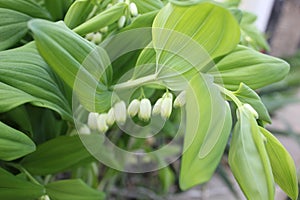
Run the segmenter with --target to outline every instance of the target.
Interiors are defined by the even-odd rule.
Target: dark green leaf
[[[19,199],[26,200],[31,200],[36,199],[40,197],[44,194],[44,187],[40,185],[34,184],[24,180],[13,175],[4,170],[4,169],[0,168],[0,199],[7,200],[21,200]]]
[[[84,137],[85,140],[94,140],[95,137],[92,135],[86,135],[82,136],[62,136],[48,141],[38,146],[35,152],[27,156],[23,159],[21,163],[30,173],[38,175],[44,175],[56,173],[64,171],[72,168],[81,164],[88,163],[94,160],[92,156],[88,151],[82,142],[80,137]]]
[[[71,109],[62,91],[61,84],[57,78],[49,68],[48,66],[39,55],[34,44],[30,44],[23,47],[11,50],[0,52],[0,92],[6,92],[7,97],[0,102],[0,111],[4,112],[9,110],[24,103],[29,102],[36,106],[49,108],[59,113],[65,119],[71,120]]]
[[[82,180],[78,179],[73,179],[75,180],[64,180],[56,182],[51,183],[46,186],[46,191],[49,196],[52,200],[101,200],[105,199],[105,195],[104,193],[91,188],[85,184]]]
[[[28,30],[27,26],[27,22],[31,19],[31,17],[25,14],[15,11],[3,8],[0,8],[0,19],[1,17],[0,26],[0,50],[3,50],[8,48],[12,46],[25,36]]]
[[[16,130],[8,126],[1,122],[0,123],[0,159],[3,160],[8,161],[16,159],[35,151],[35,145],[31,139],[23,133]]]

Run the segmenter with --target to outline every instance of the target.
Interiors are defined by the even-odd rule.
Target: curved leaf
[[[210,78],[202,74],[193,78],[190,83],[190,88],[187,92],[186,113],[187,117],[186,134],[184,140],[184,149],[182,157],[180,176],[180,187],[184,190],[201,183],[208,181],[212,176],[220,161],[227,143],[231,128],[231,113],[229,107],[224,100],[220,93],[219,89],[214,86]]]
[[[49,108],[61,114],[64,119],[72,120],[70,106],[64,96],[63,91],[57,78],[40,56],[33,43],[22,47],[11,50],[0,52],[0,74],[1,90],[7,90],[10,88],[14,88],[6,94],[14,99],[8,99],[0,102],[1,113],[24,103],[29,102],[36,106]]]
[[[0,160],[10,161],[19,158],[32,152],[35,151],[35,145],[33,141],[26,135],[8,126],[1,122],[0,123]]]
[[[265,144],[267,152],[268,153],[275,181],[286,193],[291,199],[296,200],[298,196],[298,184],[296,167],[292,158],[288,152],[280,142],[269,132],[265,129],[261,127],[260,128],[260,132],[265,136],[267,140]]]
[[[50,19],[51,17],[48,11],[46,10],[34,1],[32,0],[0,0],[0,8],[5,8],[19,12],[35,18],[37,18]]]
[[[275,191],[274,187],[274,183],[271,166],[269,160],[265,147],[263,137],[260,132],[256,121],[252,113],[244,107],[240,107],[237,113],[238,115],[238,120],[233,132],[231,141],[228,160],[229,164],[234,176],[241,188],[247,199],[264,199],[273,200]]]
[[[46,191],[49,196],[52,200],[70,200],[68,199],[77,200],[102,200],[106,199],[104,193],[92,188],[91,188],[85,184],[82,180],[78,179],[73,179],[75,180],[64,180],[51,183],[46,186]]]
[[[40,185],[34,184],[30,182],[21,179],[9,173],[5,170],[1,168],[0,169],[0,199],[11,200],[17,200],[21,199],[24,200],[28,200],[37,199],[43,195],[44,195],[44,187]]]
[[[213,75],[216,83],[224,85],[228,89],[233,90],[237,90],[241,82],[242,82],[249,86],[250,88],[255,89],[260,88],[283,79],[289,72],[289,64],[282,60],[277,58],[260,53],[256,51],[243,46],[238,46],[234,51],[227,55],[218,62],[214,68],[208,72]]]
[[[142,14],[145,13],[152,12],[150,11],[160,10],[164,5],[162,1],[158,0],[142,0],[144,1],[136,0],[132,0],[136,5],[138,9],[138,12]]]
[[[31,19],[31,17],[22,13],[15,11],[3,8],[0,8],[0,19],[1,17],[0,26],[0,50],[3,50],[8,48],[12,46],[25,36],[28,30],[27,26],[27,22]]]
[[[75,33],[61,23],[55,23],[43,20],[36,19],[29,22],[29,26],[33,33],[39,52],[52,69],[75,91],[81,102],[89,111],[105,112],[111,105],[111,93],[108,89],[108,83],[111,79],[112,71],[109,58],[105,51],[101,47],[98,48]]]

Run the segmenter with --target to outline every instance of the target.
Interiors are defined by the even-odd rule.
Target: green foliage
[[[113,170],[118,168],[130,171],[143,161],[148,168],[153,166],[149,159],[158,160],[157,180],[161,181],[162,189],[157,188],[157,182],[149,184],[158,192],[167,193],[178,178],[178,188],[185,190],[210,180],[219,164],[226,148],[229,148],[229,164],[234,176],[248,199],[274,199],[274,186],[276,182],[292,199],[297,199],[298,191],[296,171],[292,158],[276,138],[262,126],[266,123],[271,123],[271,117],[256,90],[283,79],[289,73],[289,64],[280,59],[260,53],[256,50],[269,49],[265,39],[254,26],[255,16],[237,9],[238,0],[230,0],[220,4],[207,0],[166,1],[154,0],[131,0],[130,2],[73,0],[13,0],[0,0],[0,62],[0,176],[0,198],[9,200],[22,199],[41,199],[49,197],[54,200],[83,199],[100,200],[105,198],[104,193],[96,189],[105,190],[107,196],[116,188],[126,185],[124,174]],[[148,98],[151,103],[156,103],[160,115],[151,117],[148,122],[141,122],[138,115],[122,123],[117,119],[123,116],[128,118],[126,108],[117,110],[116,101],[125,101],[117,105],[127,105],[133,97],[139,100]],[[182,149],[181,165],[168,167],[164,156],[177,152]],[[154,138],[140,138],[147,130],[149,124],[156,126],[163,120],[167,120]],[[138,152],[147,152],[148,157],[127,157],[121,148]],[[125,130],[138,123],[139,132],[131,131],[138,138],[131,138]],[[151,107],[138,104],[138,114],[144,110],[151,114]],[[184,142],[182,147],[171,143],[174,135]],[[155,152],[166,144],[171,145],[170,149]],[[112,165],[106,166],[96,161],[95,157],[102,161],[107,161]],[[181,109],[173,109],[174,100],[181,105]],[[121,94],[133,91],[126,101]],[[128,47],[132,52],[121,52]],[[106,130],[99,135],[98,129]],[[138,30],[141,35],[132,34]]]

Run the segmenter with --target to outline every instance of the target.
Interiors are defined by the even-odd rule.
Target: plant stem
[[[220,91],[231,99],[237,106],[238,107],[242,107],[242,102],[234,95],[232,91],[228,90],[225,88],[218,85],[217,86],[220,90]]]
[[[126,82],[114,85],[113,88],[115,90],[128,89],[133,88],[142,84],[154,82],[156,80],[157,76],[158,75],[155,74],[151,75],[140,78],[134,80],[130,80]]]

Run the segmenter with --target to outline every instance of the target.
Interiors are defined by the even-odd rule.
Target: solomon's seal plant
[[[98,200],[110,195],[108,187],[122,172],[149,172],[157,170],[165,192],[174,182],[174,173],[168,165],[180,158],[179,185],[182,191],[210,180],[219,164],[225,149],[229,149],[228,161],[232,172],[247,199],[274,199],[275,182],[293,199],[298,199],[298,185],[295,166],[290,155],[280,143],[264,126],[272,121],[267,110],[255,90],[283,79],[289,71],[289,65],[282,60],[261,53],[253,49],[268,48],[255,33],[248,31],[253,22],[250,14],[238,10],[229,3],[218,3],[213,1],[189,0],[185,1],[135,0],[128,1],[100,0],[0,0],[0,81],[0,109],[1,113],[0,154],[0,199],[41,199],[72,200],[81,199]]]

